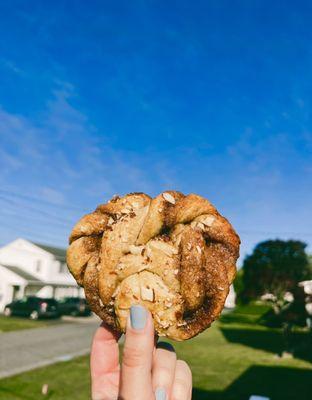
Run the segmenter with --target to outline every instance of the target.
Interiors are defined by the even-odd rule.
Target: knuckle
[[[189,367],[187,363],[183,360],[179,359],[178,361],[177,359],[178,367],[179,367],[184,370],[185,368],[185,370],[189,370]]]
[[[157,348],[159,349],[156,349],[156,353],[155,355],[157,360],[158,360],[163,363],[166,362],[173,363],[173,362],[175,363],[177,358],[175,352],[172,352],[161,348]]]
[[[141,366],[145,364],[145,352],[140,348],[139,347],[125,346],[123,354],[123,365],[130,368]]]
[[[187,399],[191,390],[192,386],[192,376],[191,371],[188,365],[185,361],[181,360],[178,360],[176,366],[176,373],[174,382],[173,387],[172,396],[172,400],[182,400]]]
[[[191,381],[192,381],[192,373],[190,368],[188,364],[183,360],[177,360],[177,367],[185,377],[186,378]]]
[[[174,374],[174,370],[170,369],[171,368],[164,366],[160,366],[162,367],[158,367],[155,372],[155,374],[159,379],[159,377],[164,378],[167,380],[169,380],[172,375]]]
[[[187,397],[189,393],[189,387],[186,383],[179,379],[174,382],[174,386],[171,398],[171,400],[182,400],[187,399]]]

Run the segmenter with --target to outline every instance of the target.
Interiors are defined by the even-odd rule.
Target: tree
[[[259,243],[254,249],[252,254],[246,257],[243,264],[243,289],[241,293],[241,299],[246,302],[258,298],[263,295],[269,293],[273,295],[278,299],[284,298],[285,292],[290,292],[295,295],[298,290],[298,282],[311,278],[311,269],[306,252],[305,253],[306,244],[300,241],[291,240],[287,241],[279,240],[269,240]]]
[[[304,305],[303,291],[298,286],[299,282],[311,278],[311,267],[305,250],[306,244],[300,241],[288,240],[290,241],[274,240],[269,240],[260,243],[256,246],[252,254],[246,257],[243,264],[243,288],[241,295],[243,300],[248,301],[259,297],[271,304],[272,310],[263,317],[263,322],[271,326],[279,326],[283,327],[284,349],[287,353],[292,353],[291,340],[292,325],[299,324],[305,321],[306,313]]]
[[[242,295],[244,290],[243,273],[243,268],[240,268],[237,272],[235,279],[233,283],[234,288],[236,295],[236,300],[237,304],[243,303],[242,299]]]

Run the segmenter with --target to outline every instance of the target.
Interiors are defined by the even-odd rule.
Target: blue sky
[[[259,241],[269,238],[298,238],[312,245],[312,126],[311,122],[312,84],[312,4],[308,1],[135,1],[21,1],[0,2],[0,244],[20,236],[46,243],[65,246],[70,227],[81,214],[90,210],[116,193],[122,194],[131,191],[144,191],[152,195],[171,188],[187,193],[194,192],[206,196],[234,225],[242,239],[242,257]]]

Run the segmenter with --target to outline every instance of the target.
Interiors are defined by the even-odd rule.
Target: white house
[[[0,248],[0,312],[3,310],[6,304],[17,298],[21,298],[26,295],[35,295],[41,297],[50,297],[61,298],[65,296],[83,296],[83,290],[77,286],[76,282],[67,269],[66,260],[66,253],[65,249],[56,248],[34,243],[24,239],[20,238]]]
[[[79,287],[74,279],[69,272],[66,263],[66,253],[65,249],[56,248],[31,242],[24,239],[20,238],[0,248],[0,313],[4,310],[5,305],[11,302],[12,300],[21,298],[26,295],[35,295],[39,297],[53,297],[58,299],[67,296],[84,296],[83,289]],[[232,284],[228,297],[226,300],[225,307],[230,309],[235,307],[235,292]]]

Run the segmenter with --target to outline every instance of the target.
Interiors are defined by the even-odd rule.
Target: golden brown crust
[[[121,198],[116,197],[106,204],[98,206],[95,212],[85,216],[76,224],[70,236],[70,245],[67,252],[67,260],[69,268],[78,283],[85,288],[86,297],[91,307],[107,324],[123,332],[130,305],[141,303],[150,310],[154,318],[155,328],[159,335],[164,335],[176,340],[184,340],[192,337],[208,327],[218,316],[222,310],[230,286],[235,276],[240,240],[228,221],[222,217],[211,203],[200,196],[193,194],[186,196],[179,192],[167,191],[152,199],[143,193],[131,193]]]

